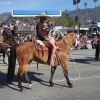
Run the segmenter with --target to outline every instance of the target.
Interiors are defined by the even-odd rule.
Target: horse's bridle
[[[63,40],[65,44],[67,47],[69,43],[70,46],[70,44],[66,39],[64,36],[62,42]],[[68,54],[71,52],[67,50],[63,50],[59,48],[58,47],[58,51],[60,51],[64,52]],[[64,40],[65,38],[65,42]],[[60,43],[61,43],[61,42],[60,41]]]

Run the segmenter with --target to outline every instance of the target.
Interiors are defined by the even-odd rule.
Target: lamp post
[[[85,26],[86,24],[86,11],[87,3],[86,2],[84,3],[85,9]]]
[[[93,0],[94,3],[95,1],[95,23],[96,21],[96,2],[99,0]]]
[[[79,32],[79,21],[78,8],[78,2],[79,4],[80,0],[73,0],[73,5],[76,5],[76,13],[77,11],[76,15],[78,27],[78,34]]]

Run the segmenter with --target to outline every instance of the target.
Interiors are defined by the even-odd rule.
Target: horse
[[[3,60],[4,64],[8,64],[5,62],[5,53],[8,57],[8,63],[9,61],[9,53],[10,45],[9,45],[5,43],[0,43],[0,53],[3,53]]]
[[[8,36],[4,37],[3,38],[2,43],[0,43],[0,53],[3,53],[3,60],[4,64],[8,64],[5,62],[5,53],[8,57],[8,63],[9,61],[9,55],[10,47],[14,45],[16,41],[16,38],[12,35],[9,34]]]
[[[97,62],[99,60],[100,48],[100,38],[97,42],[95,53],[95,58]]]
[[[29,78],[27,74],[27,71],[29,67],[29,63],[32,61],[36,61],[36,62],[49,65],[48,61],[49,55],[50,57],[50,52],[48,50],[42,51],[37,50],[36,45],[35,47],[35,42],[25,42],[23,43],[14,45],[11,49],[10,53],[10,57],[8,67],[6,82],[7,84],[12,83],[12,81],[14,77],[15,66],[16,62],[16,57],[17,59],[19,64],[18,75],[18,86],[21,92],[24,90],[22,85],[21,78],[24,74],[24,76],[29,84],[29,87],[32,88],[31,80]],[[60,39],[56,40],[56,43],[58,48],[56,52],[55,63],[55,65],[53,66],[51,66],[51,75],[49,81],[51,88],[54,85],[52,81],[53,77],[53,76],[58,65],[61,65],[62,69],[63,69],[65,78],[66,78],[67,83],[71,89],[73,86],[69,79],[68,74],[68,64],[69,58],[70,50],[73,45],[75,45],[76,39],[75,33],[73,32],[71,32],[64,36]]]

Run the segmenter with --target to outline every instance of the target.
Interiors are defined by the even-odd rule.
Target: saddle
[[[46,46],[41,40],[37,41],[36,40],[34,41],[33,42],[35,46],[38,51],[42,51],[42,56],[44,56],[44,51],[48,51],[49,53],[48,57],[47,64],[50,64],[51,56],[52,56],[51,53],[51,49]]]

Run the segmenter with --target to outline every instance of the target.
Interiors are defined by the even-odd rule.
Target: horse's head
[[[57,42],[59,46],[59,48],[65,49],[66,50],[70,50],[73,45],[76,46],[77,45],[75,33],[73,32],[67,34],[59,40]]]

